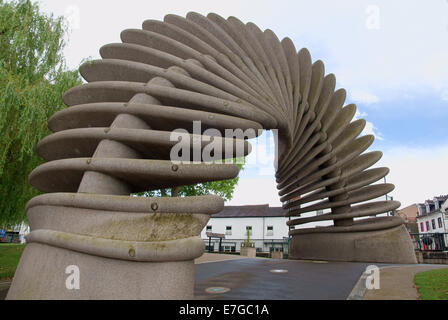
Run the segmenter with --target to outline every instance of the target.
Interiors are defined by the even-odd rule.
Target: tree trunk
[[[171,197],[177,197],[179,193],[182,188],[182,186],[178,186],[171,189]]]

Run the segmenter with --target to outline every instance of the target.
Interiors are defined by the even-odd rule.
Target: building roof
[[[421,215],[418,215],[417,218],[418,218],[430,215],[437,213],[441,213],[441,210],[439,209],[435,210],[432,210]]]
[[[425,201],[426,202],[420,205],[425,205],[425,203],[430,204],[433,204],[434,202],[434,200],[443,201],[447,200],[448,199],[448,195],[439,195],[441,196],[436,196],[432,199],[425,200]]]
[[[234,206],[225,206],[223,210],[219,213],[215,214],[210,217],[214,218],[218,218],[241,217],[284,217],[287,211],[280,207],[270,207],[267,203],[262,205],[256,205]]]

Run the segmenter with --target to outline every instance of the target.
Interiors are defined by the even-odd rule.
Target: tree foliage
[[[159,197],[157,196],[165,197],[178,196],[182,197],[191,196],[197,196],[204,195],[213,194],[217,195],[221,197],[226,201],[232,200],[235,186],[236,186],[239,180],[239,177],[235,177],[237,178],[226,180],[216,181],[201,183],[193,185],[183,186],[179,188],[165,189],[159,190],[140,193],[135,195],[146,197]],[[238,162],[235,158],[235,162],[241,171],[243,168],[242,162],[245,160],[239,159],[238,158]]]
[[[38,141],[50,133],[47,127],[47,122],[50,116],[63,107],[62,95],[65,91],[81,82],[78,72],[67,70],[62,53],[65,44],[64,39],[67,28],[64,18],[42,13],[37,4],[22,0],[5,2],[0,0],[0,140],[0,224],[5,226],[25,221],[25,203],[39,192],[28,185],[28,174],[43,161],[34,153],[34,148]]]

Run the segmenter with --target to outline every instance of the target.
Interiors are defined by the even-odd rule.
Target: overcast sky
[[[348,93],[347,103],[356,103],[358,107],[358,116],[366,119],[368,123],[365,133],[374,133],[377,138],[371,149],[383,151],[384,156],[380,164],[392,169],[386,180],[395,184],[397,188],[391,195],[404,206],[423,201],[434,196],[448,193],[448,141],[447,137],[448,101],[448,0],[364,1],[242,1],[171,1],[166,1],[40,0],[40,5],[44,11],[68,17],[71,29],[65,53],[68,66],[75,69],[85,57],[99,58],[98,49],[105,44],[120,41],[120,31],[129,28],[140,28],[143,21],[147,19],[162,20],[164,15],[173,13],[185,16],[187,12],[194,11],[204,14],[214,12],[226,17],[234,15],[244,22],[253,22],[263,29],[269,28],[275,32],[279,38],[290,37],[297,48],[305,47],[309,49],[314,60],[320,59],[325,63],[326,73],[335,73],[338,87],[344,87]],[[256,145],[258,164],[247,166],[243,172],[233,200],[229,204],[262,204],[280,205],[274,183],[271,150],[265,141],[270,141],[264,134]]]

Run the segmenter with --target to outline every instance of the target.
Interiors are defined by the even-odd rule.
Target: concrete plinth
[[[242,247],[240,250],[240,255],[243,256],[249,257],[251,258],[255,258],[256,256],[256,248],[250,247]]]
[[[109,258],[87,254],[39,243],[31,243],[26,246],[7,297],[12,300],[29,300],[42,299],[46,300],[95,299],[142,299],[146,300],[157,299],[194,299],[194,260],[182,261],[152,262],[130,261]],[[67,278],[70,286],[72,272],[66,273],[68,266],[75,266],[79,268],[79,289],[68,289],[66,284]]]
[[[271,258],[274,259],[283,259],[283,252],[279,251],[273,251],[271,254]]]
[[[28,203],[27,214],[32,230],[27,237],[27,245],[17,268],[7,299],[141,299],[145,300],[166,299],[193,299],[194,277],[194,259],[199,257],[204,253],[205,243],[198,235],[209,219],[209,214],[220,211],[223,206],[223,200],[214,196],[179,198],[147,198],[86,194],[66,194],[58,193],[37,196]],[[76,276],[74,270],[79,270],[79,289],[67,287],[66,282]]]
[[[337,261],[364,262],[412,264],[417,263],[413,246],[408,233],[405,227],[401,226],[383,230],[363,232],[345,232],[297,234],[293,235],[290,242],[290,259],[301,259]]]

